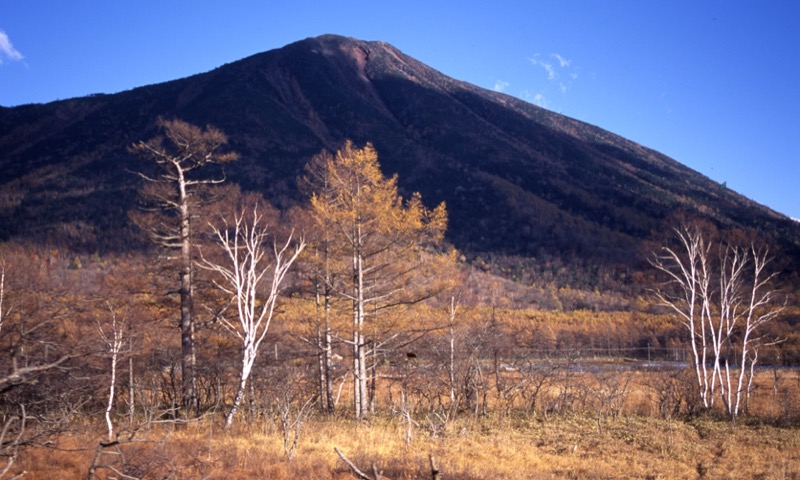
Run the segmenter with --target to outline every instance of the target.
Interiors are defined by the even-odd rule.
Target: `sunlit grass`
[[[617,478],[690,479],[701,478],[797,478],[800,474],[800,430],[756,424],[750,425],[710,419],[672,421],[636,416],[625,416],[605,422],[601,432],[596,419],[588,415],[498,417],[460,417],[449,425],[443,436],[433,437],[423,428],[415,428],[410,443],[406,443],[406,426],[400,416],[381,415],[361,423],[346,419],[312,419],[307,422],[293,461],[285,459],[282,434],[267,421],[235,425],[231,432],[219,431],[219,420],[207,419],[177,430],[169,426],[160,426],[141,432],[141,442],[121,445],[122,455],[110,455],[104,459],[122,470],[123,456],[127,473],[145,478],[320,478],[341,479],[353,477],[333,450],[335,446],[364,471],[371,472],[373,462],[386,478],[430,478],[428,455],[434,454],[445,479]],[[59,437],[52,448],[28,449],[19,461],[29,479],[85,478],[101,436],[89,434]],[[115,478],[109,469],[100,469],[96,478]]]
[[[409,408],[412,426],[398,408],[383,410],[365,421],[357,422],[343,412],[330,419],[317,414],[305,421],[293,459],[287,459],[280,423],[267,414],[252,417],[245,411],[228,431],[221,430],[222,416],[214,413],[185,425],[158,422],[140,427],[133,441],[105,449],[98,463],[107,463],[132,478],[219,479],[256,478],[354,479],[333,448],[337,448],[364,471],[371,473],[373,464],[388,479],[430,478],[429,454],[435,457],[444,479],[607,479],[657,479],[738,478],[784,479],[800,478],[800,435],[794,403],[800,383],[794,372],[782,372],[783,379],[775,384],[771,372],[762,372],[752,407],[760,416],[742,416],[735,424],[714,414],[696,417],[659,418],[644,376],[636,374],[624,407],[617,415],[601,414],[590,402],[575,412],[547,413],[542,407],[530,414],[519,405],[505,413],[492,401],[486,413],[463,412],[442,426],[441,419],[423,407]],[[100,441],[105,439],[105,426],[98,417],[95,424],[84,418],[74,423],[70,431],[23,450],[13,472],[26,471],[25,479],[86,478]],[[122,478],[109,468],[97,468],[97,479]],[[586,388],[598,387],[594,376],[576,376]],[[122,418],[117,427],[123,440],[129,438]],[[553,402],[543,397],[542,405]]]

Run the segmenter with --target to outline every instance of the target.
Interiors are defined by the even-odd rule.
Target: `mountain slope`
[[[177,117],[198,124],[213,124],[227,133],[242,158],[229,168],[229,178],[248,189],[261,191],[283,209],[301,200],[294,181],[309,158],[323,148],[335,149],[346,139],[375,143],[385,174],[398,173],[403,192],[419,191],[430,205],[446,200],[451,220],[448,238],[468,255],[575,256],[602,263],[628,263],[640,244],[675,210],[685,210],[710,218],[724,228],[752,228],[781,240],[794,259],[799,257],[800,225],[759,205],[667,157],[601,129],[534,106],[514,98],[452,79],[385,44],[328,35],[309,39],[225,65],[207,73],[111,95],[98,95],[39,105],[0,109],[0,232],[3,237],[18,236],[67,242],[90,249],[119,248],[131,232],[124,212],[132,208],[138,180],[128,172],[138,164],[126,151],[131,142],[153,136],[157,116]]]

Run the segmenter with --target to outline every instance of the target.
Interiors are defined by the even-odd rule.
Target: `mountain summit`
[[[777,238],[798,258],[800,225],[659,153],[597,127],[545,110],[510,96],[453,79],[385,44],[324,34],[219,67],[207,73],[110,95],[95,95],[39,105],[0,108],[0,235],[64,242],[88,249],[119,248],[130,231],[125,212],[133,208],[138,179],[129,173],[138,163],[126,150],[134,141],[153,137],[158,116],[180,118],[199,125],[212,124],[227,133],[242,158],[229,167],[228,177],[247,190],[259,190],[278,207],[285,208],[302,201],[294,182],[311,156],[323,149],[335,150],[347,139],[375,144],[385,174],[399,174],[399,186],[406,194],[417,190],[430,205],[446,200],[450,217],[449,240],[466,254],[523,257],[571,257],[606,263],[627,263],[639,246],[675,211],[684,211],[708,218],[724,229],[746,228]]]

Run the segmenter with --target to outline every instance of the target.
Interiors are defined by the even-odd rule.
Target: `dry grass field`
[[[241,428],[222,433],[212,421],[199,422],[181,430],[154,428],[142,433],[138,441],[105,450],[101,462],[115,467],[97,469],[97,478],[160,478],[193,479],[197,478],[342,479],[354,477],[334,451],[335,446],[364,471],[371,472],[373,462],[386,479],[430,478],[429,454],[434,455],[443,479],[619,479],[694,479],[699,478],[800,479],[800,430],[755,424],[734,425],[718,420],[667,421],[641,417],[623,417],[607,422],[601,432],[595,419],[584,416],[560,416],[548,418],[467,418],[454,422],[436,439],[419,429],[407,445],[404,426],[399,419],[379,418],[360,424],[339,420],[332,421],[310,420],[306,425],[292,461],[285,457],[282,436],[268,426]],[[59,437],[51,447],[30,450],[21,458],[18,466],[28,472],[25,479],[86,478],[99,438],[86,434]]]
[[[231,431],[222,431],[220,414],[181,426],[152,423],[141,428],[132,441],[97,450],[104,433],[103,424],[76,426],[44,446],[24,450],[15,465],[15,472],[27,471],[23,478],[40,480],[89,478],[90,466],[95,462],[94,478],[223,479],[341,479],[356,478],[333,449],[337,448],[372,479],[373,465],[387,479],[432,478],[429,456],[433,456],[441,472],[440,479],[726,479],[800,479],[800,434],[796,414],[790,422],[782,415],[797,396],[798,380],[794,372],[784,372],[779,391],[770,388],[774,373],[761,373],[756,406],[762,415],[742,417],[737,424],[710,415],[664,418],[656,415],[644,388],[633,388],[618,416],[603,416],[588,403],[582,411],[545,414],[545,410],[525,414],[517,410],[502,415],[498,408],[482,414],[463,413],[442,424],[434,413],[418,410],[405,415],[397,410],[383,412],[362,423],[343,417],[311,417],[304,422],[293,458],[288,460],[282,427],[276,415],[264,415],[247,422],[243,416]]]

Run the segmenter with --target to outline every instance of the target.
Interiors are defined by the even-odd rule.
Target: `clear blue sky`
[[[366,40],[382,40],[450,76],[513,95],[574,118],[594,124],[666,154],[741,193],[794,218],[800,216],[800,1],[643,0],[463,1],[268,1],[141,0],[134,2],[99,0],[6,0],[0,9],[0,106],[45,102],[94,93],[109,93],[183,77],[312,36],[330,32]]]

